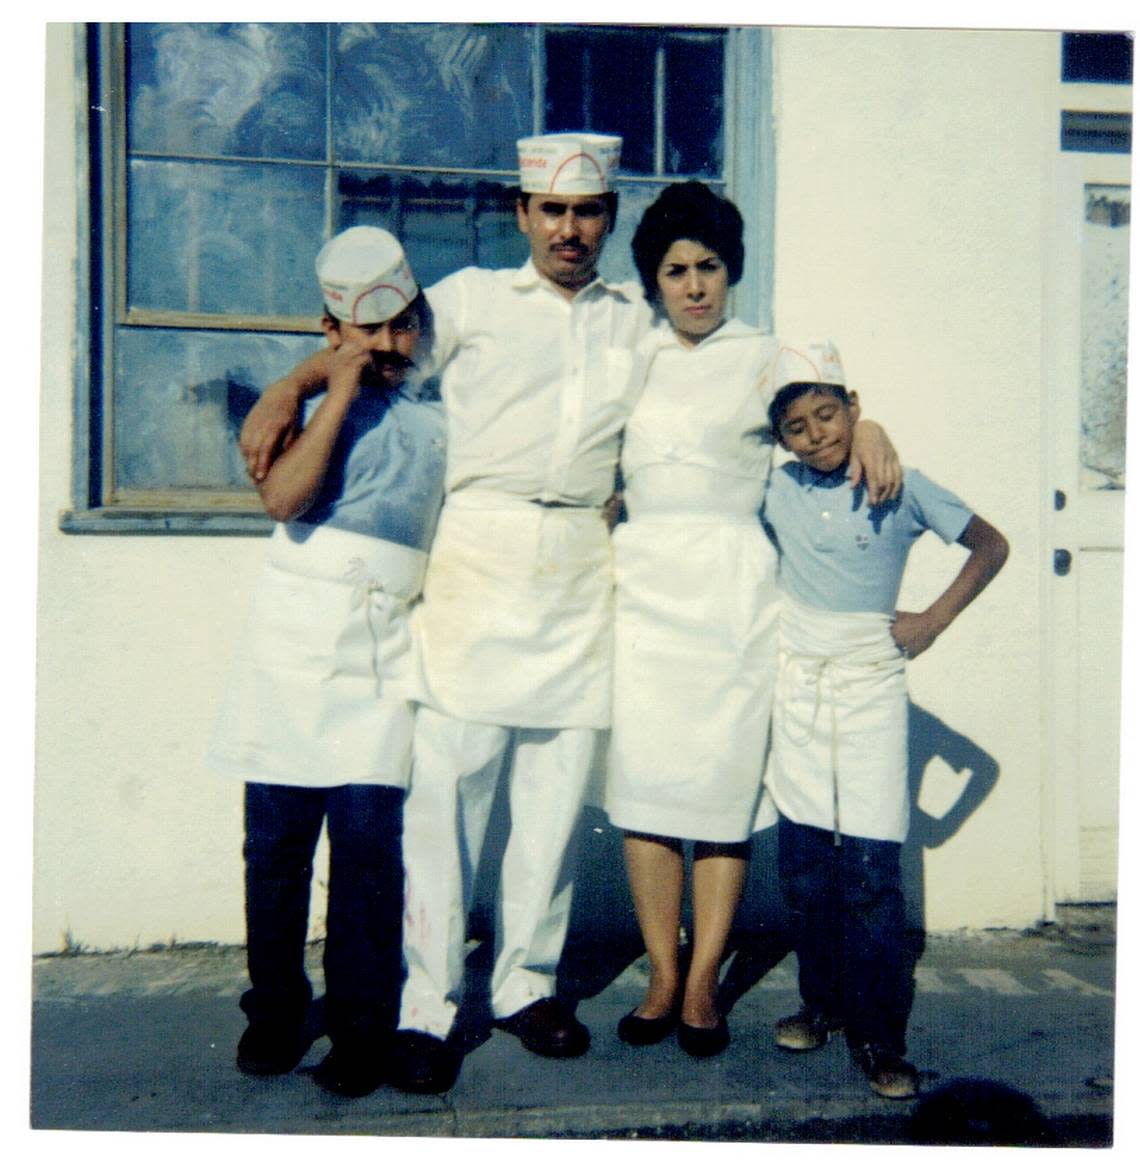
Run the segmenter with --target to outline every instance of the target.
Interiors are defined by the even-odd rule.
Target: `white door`
[[[1046,676],[1050,769],[1046,786],[1052,806],[1046,844],[1053,852],[1051,903],[1105,901],[1116,898],[1120,734],[1126,390],[1130,213],[1130,158],[1127,154],[1059,152],[1055,160],[1054,207],[1046,288],[1046,425],[1050,440],[1047,526],[1051,535],[1046,570],[1047,609]],[[1099,109],[1130,106],[1130,88],[1081,87]],[[1075,107],[1074,86],[1065,86],[1063,108]]]

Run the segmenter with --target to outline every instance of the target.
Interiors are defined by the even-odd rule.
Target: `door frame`
[[[1043,466],[1041,583],[1043,598],[1042,704],[1044,711],[1042,844],[1045,860],[1044,918],[1054,920],[1057,904],[1081,900],[1081,825],[1078,667],[1073,662],[1079,631],[1080,551],[1091,538],[1078,535],[1079,447],[1081,348],[1081,232],[1086,184],[1131,184],[1131,155],[1065,152],[1058,146],[1061,109],[1130,113],[1132,86],[1057,84],[1045,174],[1047,194],[1043,302]],[[1086,514],[1099,527],[1100,539],[1123,543],[1123,519],[1114,517],[1108,503],[1098,504],[1095,494],[1084,495]],[[1054,573],[1054,549],[1070,550],[1073,570],[1065,577]],[[1060,491],[1068,501],[1058,510],[1055,499]]]

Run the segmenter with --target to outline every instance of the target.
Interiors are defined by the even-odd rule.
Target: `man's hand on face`
[[[368,348],[353,340],[343,340],[332,352],[327,364],[328,380],[328,388],[330,395],[346,393],[353,399],[359,391],[366,369],[372,366],[373,354]]]

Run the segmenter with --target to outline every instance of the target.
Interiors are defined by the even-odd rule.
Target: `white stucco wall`
[[[1055,71],[1056,39],[1034,34],[907,33],[785,29],[776,33],[778,162],[776,329],[824,331],[836,338],[869,412],[887,423],[905,457],[957,491],[1008,534],[1014,557],[992,589],[912,672],[914,702],[991,755],[1001,769],[994,791],[952,839],[926,856],[926,921],[931,928],[1028,924],[1042,915],[1040,640],[1040,358],[1043,102]],[[223,675],[264,543],[240,538],[66,536],[57,530],[58,513],[70,505],[73,316],[56,297],[45,318],[43,354],[34,951],[55,950],[66,937],[90,947],[144,946],[167,939],[237,941],[241,938],[240,789],[206,773],[201,758]],[[49,137],[46,179],[45,281],[58,294],[74,285],[75,159],[71,30],[48,28]],[[919,546],[903,598],[914,606],[931,598],[959,565],[960,555],[933,542]],[[961,776],[940,768],[952,795]]]
[[[866,413],[886,423],[904,459],[959,494],[1011,540],[1011,559],[992,587],[910,671],[912,701],[989,754],[1000,768],[993,791],[951,839],[926,855],[926,920],[931,928],[1020,925],[1040,917],[1043,890],[1041,845],[1042,711],[1038,694],[1043,661],[1040,586],[1042,475],[1042,300],[1048,149],[1056,147],[1057,121],[1051,106],[1058,67],[1058,36],[1046,32],[782,29],[776,36],[777,193],[775,330],[779,333],[824,332],[835,337]],[[965,553],[926,536],[913,553],[899,607],[923,608],[959,568]],[[937,761],[928,773],[927,793],[944,809],[963,777]]]
[[[92,948],[144,946],[171,939],[240,942],[242,933],[240,786],[219,780],[204,769],[202,754],[232,642],[238,633],[264,541],[260,539],[65,535],[58,530],[58,514],[71,506],[73,309],[63,303],[75,284],[76,156],[71,26],[48,25],[48,129],[45,177],[44,281],[53,293],[44,317],[41,435],[37,744],[33,951],[57,950],[67,938]]]

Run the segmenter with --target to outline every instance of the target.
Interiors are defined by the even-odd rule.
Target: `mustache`
[[[373,352],[371,356],[371,365],[378,370],[388,367],[399,370],[409,370],[415,366],[414,361],[398,352]]]
[[[361,372],[361,382],[366,386],[386,389],[388,384],[383,373],[387,370],[407,372],[415,367],[414,361],[396,352],[373,352],[370,361]]]

